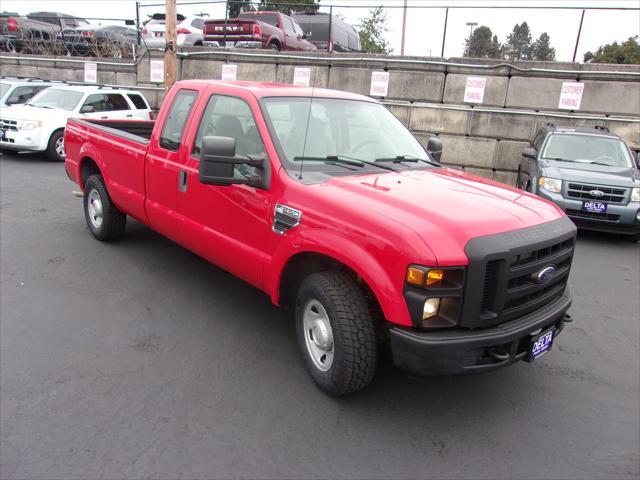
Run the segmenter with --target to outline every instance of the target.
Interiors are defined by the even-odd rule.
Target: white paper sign
[[[97,64],[89,62],[84,64],[84,83],[97,83]]]
[[[164,60],[150,60],[150,81],[153,83],[164,83]]]
[[[570,82],[563,82],[561,90],[558,108],[568,110],[579,110],[584,89],[584,83]]]
[[[294,70],[294,74],[293,85],[296,86],[309,87],[310,85],[311,68],[305,67],[296,67]]]
[[[487,78],[482,77],[467,77],[466,82],[464,96],[464,103],[482,103],[483,101],[486,85]]]
[[[373,96],[386,97],[388,93],[389,77],[389,72],[383,71],[373,71],[371,75],[370,95]]]
[[[222,66],[222,70],[221,79],[224,81],[236,81],[237,75],[237,65],[233,64],[223,64]]]

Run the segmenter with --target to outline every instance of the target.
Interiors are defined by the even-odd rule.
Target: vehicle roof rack
[[[596,125],[595,124],[594,129],[603,131],[608,132],[610,132],[609,128],[603,125]]]
[[[555,124],[552,122],[548,122],[544,125],[550,127],[555,127]]]

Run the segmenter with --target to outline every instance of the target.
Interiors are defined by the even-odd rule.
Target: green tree
[[[482,58],[500,58],[501,46],[496,35],[493,35],[491,29],[485,26],[481,26],[474,30],[472,35],[465,40],[465,57]]]
[[[387,17],[382,7],[378,7],[369,11],[369,16],[361,19],[358,25],[358,32],[360,39],[362,51],[372,53],[382,53],[387,54],[391,52],[388,42],[383,36],[388,30],[387,21]]]
[[[540,37],[532,44],[532,57],[534,60],[547,61],[551,61],[555,60],[555,49],[550,46],[550,36],[545,32],[540,35]]]
[[[512,32],[507,38],[504,52],[507,59],[511,61],[520,60],[530,60],[532,57],[532,39],[529,27],[526,21],[519,25],[516,24]]]
[[[252,5],[251,0],[232,0],[227,3],[228,11],[228,18],[237,18],[239,14],[243,11],[254,11],[255,7]]]
[[[260,0],[259,10],[274,11],[278,11],[289,15],[294,12],[316,12],[319,8],[319,0]]]
[[[590,51],[585,53],[584,58],[584,63],[606,63],[629,64],[640,64],[640,35],[630,38],[621,44],[614,41],[612,44],[607,44],[598,48],[595,53]]]

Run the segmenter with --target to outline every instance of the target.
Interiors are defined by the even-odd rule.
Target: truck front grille
[[[542,308],[560,297],[566,289],[573,255],[575,238],[575,226],[566,216],[562,219],[535,227],[471,240],[466,249],[469,260],[468,272],[461,326],[471,328],[479,328],[493,326],[516,319]],[[549,278],[544,279],[540,272],[549,267],[553,267],[555,273]]]
[[[598,185],[574,183],[569,183],[567,189],[566,196],[571,199],[588,200],[597,200],[609,203],[622,204],[626,203],[627,193],[628,189],[621,187],[602,186]],[[605,195],[599,196],[593,196],[590,192],[596,190],[601,192]]]

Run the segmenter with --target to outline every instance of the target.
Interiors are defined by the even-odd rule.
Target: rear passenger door
[[[256,286],[260,286],[262,281],[262,270],[270,224],[271,195],[269,191],[246,185],[217,186],[200,183],[198,169],[201,143],[204,136],[216,136],[231,137],[236,140],[236,155],[265,155],[265,146],[259,132],[250,102],[255,102],[254,98],[217,94],[213,94],[208,98],[202,115],[190,129],[196,135],[190,140],[191,149],[181,168],[184,172],[185,181],[178,193],[179,222],[178,227],[181,243],[196,253]],[[239,165],[234,173],[238,176],[246,176],[255,171],[255,167]],[[256,102],[254,111],[259,111]]]
[[[82,106],[80,112],[85,118],[122,120],[127,119],[133,119],[134,115],[128,101],[119,93],[96,93],[88,96]]]

